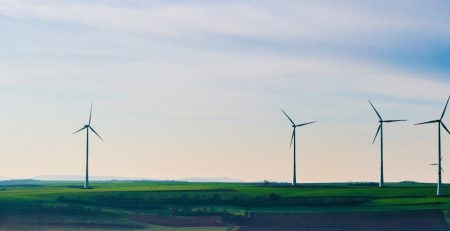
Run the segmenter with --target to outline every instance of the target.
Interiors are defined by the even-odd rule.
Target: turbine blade
[[[293,130],[290,143],[290,149],[292,145],[292,143],[294,139],[295,130]]]
[[[313,121],[311,122],[305,123],[297,125],[295,125],[295,127],[299,127],[314,123],[318,122],[317,121]]]
[[[92,101],[91,103],[90,112],[88,125],[92,124],[91,123],[92,111]]]
[[[74,132],[73,134],[75,134],[87,128],[85,126],[80,129]]]
[[[442,114],[440,118],[440,120],[442,120],[444,116],[449,102],[450,98],[450,95],[449,98],[448,98],[444,109]]]
[[[380,114],[378,112],[373,105],[369,99],[369,102],[372,107],[376,113],[380,120],[382,120],[382,118]]]
[[[416,125],[428,124],[432,123],[441,122],[438,120],[431,120],[433,121],[429,121],[420,123],[413,124]]]
[[[444,170],[441,166],[441,170],[444,174],[446,172]],[[435,164],[429,164],[433,166],[438,166],[438,164],[434,163]]]
[[[88,127],[103,141],[104,141],[100,135],[90,126]]]
[[[449,130],[443,122],[441,122],[441,124],[445,130],[446,130],[449,135],[450,133],[450,131]]]
[[[295,125],[294,121],[291,119],[283,109],[281,109],[281,110],[290,121],[293,125]]]
[[[381,125],[382,127],[381,123],[378,127],[376,134],[373,140],[372,145],[374,143],[380,130],[381,130]]]
[[[391,122],[395,122],[408,121],[406,120],[386,120],[382,122],[385,122],[390,123]]]

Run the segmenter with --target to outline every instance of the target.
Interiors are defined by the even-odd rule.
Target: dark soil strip
[[[393,231],[408,230],[412,231],[435,230],[433,231],[449,230],[443,214],[439,209],[434,211],[404,212],[385,212],[363,213],[345,213],[307,214],[275,214],[271,213],[261,214],[251,214],[248,218],[244,220],[240,230],[248,231],[259,230],[312,230],[316,231],[329,230],[383,230]]]
[[[145,228],[145,227],[138,225],[117,224],[97,223],[93,223],[73,222],[43,222],[39,223],[25,223],[21,224],[21,225],[33,227],[52,228],[56,228],[61,227],[67,228],[71,227],[76,228],[82,229],[80,228],[87,229],[100,229],[111,230],[115,229],[122,230],[136,230]]]
[[[167,226],[188,227],[200,227],[221,226],[227,226],[223,222],[221,216],[165,216],[143,215],[133,215],[128,218],[131,220],[150,224],[157,225]]]

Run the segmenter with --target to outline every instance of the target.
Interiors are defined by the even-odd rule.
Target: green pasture
[[[158,213],[165,212],[170,214],[171,209],[179,207],[207,209],[212,213],[216,212],[221,213],[221,209],[233,211],[269,211],[273,209],[278,212],[283,210],[296,212],[365,211],[392,210],[406,209],[410,210],[419,209],[448,209],[450,205],[450,196],[435,197],[435,184],[405,183],[388,183],[385,188],[379,188],[373,184],[334,183],[326,184],[301,184],[294,188],[286,184],[279,184],[269,185],[245,183],[196,183],[174,182],[98,182],[92,184],[92,189],[81,189],[82,182],[38,182],[28,185],[18,185],[0,186],[0,203],[23,204],[37,204],[51,208],[55,206],[76,206],[121,211]],[[445,185],[444,193],[448,186]]]
[[[412,210],[440,210],[445,211],[450,209],[450,196],[435,197],[436,184],[409,183],[387,183],[385,188],[378,188],[374,183],[340,183],[318,184],[301,184],[294,188],[286,184],[228,183],[197,183],[175,182],[96,182],[92,183],[93,189],[81,189],[82,182],[43,182],[38,181],[28,184],[0,185],[0,220],[6,216],[20,216],[28,214],[51,217],[65,223],[69,221],[80,220],[84,222],[95,221],[113,222],[121,225],[129,225],[143,228],[126,218],[134,214],[173,216],[244,216],[249,213],[267,212],[280,213],[290,212],[299,213],[310,213],[373,212]],[[443,189],[450,195],[450,188],[446,184]]]

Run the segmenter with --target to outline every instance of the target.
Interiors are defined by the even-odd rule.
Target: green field
[[[253,214],[287,214],[350,214],[367,213],[380,214],[392,212],[442,211],[443,217],[447,218],[447,210],[450,210],[450,196],[435,197],[436,184],[407,183],[387,183],[385,188],[378,188],[374,183],[340,183],[318,184],[301,184],[295,189],[286,184],[216,183],[156,182],[93,182],[93,189],[84,190],[80,188],[82,182],[60,182],[21,181],[0,185],[0,229],[27,229],[31,228],[60,229],[97,229],[190,230],[231,230],[239,226],[239,222]],[[444,191],[450,193],[450,187],[445,184]],[[223,221],[214,225],[214,219]],[[195,221],[182,220],[193,217]],[[169,220],[175,217],[180,220]]]

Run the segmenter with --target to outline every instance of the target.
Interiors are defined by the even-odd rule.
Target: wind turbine
[[[91,103],[89,119],[88,124],[83,126],[82,128],[73,133],[74,134],[75,134],[85,129],[86,129],[86,172],[84,185],[84,189],[90,188],[89,183],[89,176],[88,171],[89,163],[88,165],[89,157],[89,130],[90,130],[96,135],[103,141],[103,140],[101,137],[94,129],[91,125],[92,111],[92,103]]]
[[[284,114],[289,120],[292,123],[293,131],[290,144],[290,148],[292,145],[292,141],[294,145],[293,150],[294,155],[293,156],[293,179],[292,186],[295,186],[296,184],[296,128],[299,127],[307,125],[313,123],[317,122],[316,121],[300,124],[296,125],[294,122],[287,114],[282,108],[281,110]]]
[[[437,192],[437,196],[443,195],[442,194],[442,177],[441,175],[442,171],[442,167],[441,163],[442,159],[441,150],[441,127],[442,127],[450,134],[449,130],[445,125],[442,120],[445,114],[450,98],[450,95],[449,98],[448,98],[440,119],[436,120],[429,121],[415,124],[416,125],[429,124],[434,123],[438,123],[438,161],[437,165],[438,167],[438,175]]]
[[[384,185],[384,180],[383,159],[383,154],[384,150],[383,143],[383,124],[385,123],[398,122],[403,121],[407,121],[405,120],[383,120],[381,116],[374,106],[373,105],[369,99],[369,102],[372,107],[379,118],[379,125],[375,136],[373,140],[372,144],[374,143],[377,137],[378,133],[380,133],[381,154],[381,161],[380,174],[380,178],[379,187],[383,187]]]

